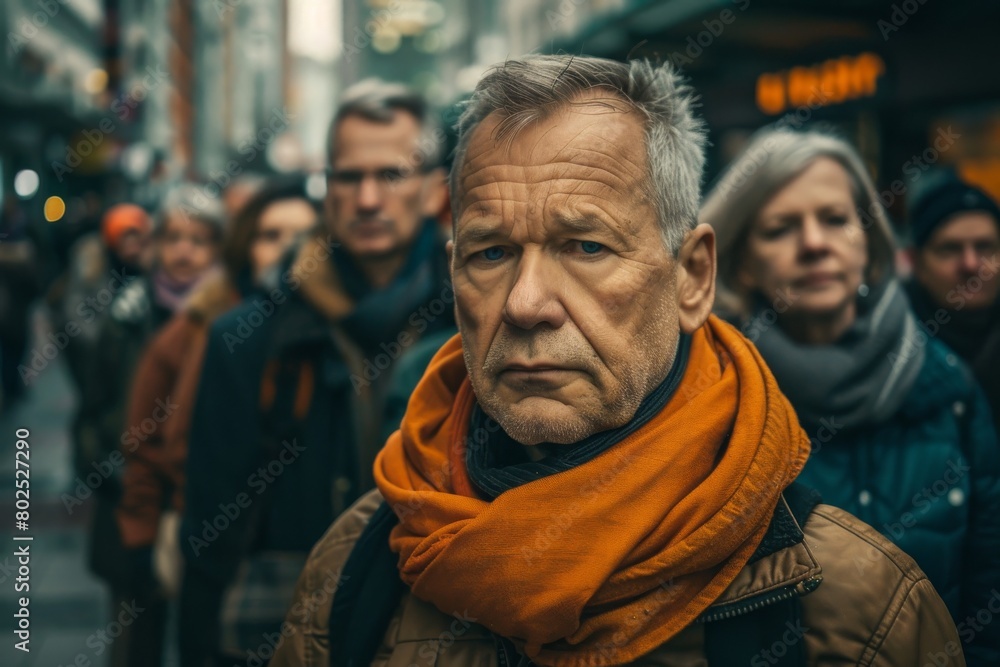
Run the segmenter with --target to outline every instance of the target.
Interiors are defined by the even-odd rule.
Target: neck
[[[829,315],[793,317],[788,315],[780,321],[781,327],[792,339],[801,344],[816,345],[830,344],[836,341],[849,329],[856,319],[856,304],[852,299],[845,307]]]
[[[534,462],[540,461],[551,453],[543,445],[536,445],[534,446],[524,446],[525,451],[529,459]]]
[[[398,253],[388,256],[357,261],[358,267],[371,287],[381,289],[389,285],[403,267],[407,258],[406,253]]]

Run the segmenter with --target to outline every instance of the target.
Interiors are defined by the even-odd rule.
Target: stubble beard
[[[526,340],[521,342],[501,333],[494,341],[477,373],[472,371],[475,363],[467,345],[462,350],[473,388],[480,406],[487,415],[497,422],[510,437],[524,445],[552,444],[565,445],[577,443],[594,434],[625,425],[632,419],[643,400],[664,378],[676,355],[676,340],[665,369],[653,367],[661,365],[650,355],[642,354],[631,360],[630,372],[613,377],[605,370],[603,374],[596,371],[603,365],[599,356],[588,344],[577,342],[567,345],[565,341],[543,340],[550,332],[526,335]],[[501,369],[513,356],[512,352],[527,350],[530,356],[537,356],[538,349],[562,351],[555,358],[565,364],[586,369],[593,390],[571,407],[564,403],[574,413],[570,416],[554,415],[547,409],[542,416],[537,409],[528,409],[504,401],[495,389]],[[615,381],[617,386],[609,388],[601,379],[602,374]]]

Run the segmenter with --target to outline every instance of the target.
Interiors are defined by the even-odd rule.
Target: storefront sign
[[[762,74],[757,78],[756,93],[756,104],[763,113],[774,115],[808,105],[812,107],[832,105],[875,95],[879,78],[885,71],[884,61],[876,54],[868,52],[855,56],[846,56],[810,66],[796,67],[786,71]]]

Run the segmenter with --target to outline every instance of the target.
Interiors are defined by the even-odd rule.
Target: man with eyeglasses
[[[949,180],[924,193],[910,213],[910,228],[913,245],[909,254],[914,268],[913,279],[908,286],[909,298],[928,335],[938,336],[970,366],[986,393],[996,425],[1000,426],[1000,273],[1000,207],[985,191],[958,180]]]
[[[447,202],[445,174],[440,165],[443,137],[423,99],[401,86],[368,79],[347,91],[329,129],[325,225],[286,257],[275,289],[219,318],[210,333],[191,427],[185,510],[180,537],[186,563],[181,599],[181,652],[183,665],[266,665],[306,555],[335,518],[373,486],[373,461],[384,442],[386,395],[400,391],[393,377],[398,360],[430,336],[454,330],[453,298],[439,216]]]

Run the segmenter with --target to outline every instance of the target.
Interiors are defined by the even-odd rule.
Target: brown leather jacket
[[[876,665],[882,667],[965,666],[958,633],[942,600],[913,560],[864,523],[838,508],[819,504],[804,525],[804,541],[748,565],[712,607],[718,607],[798,584],[802,605],[801,628],[791,629],[786,642],[804,641],[810,666]],[[330,607],[344,563],[367,522],[383,499],[376,490],[366,495],[336,521],[313,550],[299,583],[270,667],[325,667],[329,666],[328,627]],[[446,615],[429,604],[406,593],[385,632],[383,643],[373,664],[382,667],[436,666],[441,667],[496,667],[497,653],[492,635],[472,619]],[[677,667],[704,667],[704,624],[694,623],[651,654],[632,664]],[[770,665],[775,661],[764,646],[753,667]]]

